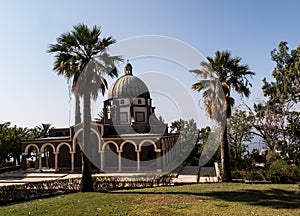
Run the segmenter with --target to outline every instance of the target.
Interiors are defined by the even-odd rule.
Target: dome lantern
[[[127,63],[124,68],[124,74],[127,75],[132,75],[132,69],[133,69],[131,64],[130,64],[128,60],[127,59]]]

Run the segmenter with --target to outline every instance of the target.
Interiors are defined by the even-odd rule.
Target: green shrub
[[[4,186],[0,187],[0,205],[12,202],[18,201],[22,201],[27,200],[60,194],[79,192],[81,179],[79,178],[73,178],[71,179],[62,179],[46,181],[38,182],[32,182],[20,185],[16,185]],[[130,177],[118,176],[107,176],[93,177],[93,187],[95,191],[107,191],[119,189],[130,188],[137,188],[152,187],[156,186],[171,185],[172,179],[175,175],[171,173],[162,176],[160,175],[153,174]]]
[[[233,179],[243,179],[244,177],[244,173],[240,171],[233,171],[231,172],[232,178]]]
[[[293,177],[300,177],[300,167],[294,166],[293,169]]]
[[[293,174],[291,167],[288,165],[286,161],[282,160],[274,160],[276,161],[272,162],[266,174],[267,179],[271,181],[273,183],[284,183],[284,178],[292,176]]]
[[[275,161],[280,160],[280,155],[277,153],[273,151],[268,151],[266,158],[266,167],[270,167],[271,164]]]
[[[245,178],[246,180],[255,181],[260,181],[264,180],[264,177],[262,173],[258,171],[248,171],[247,173],[246,171]]]

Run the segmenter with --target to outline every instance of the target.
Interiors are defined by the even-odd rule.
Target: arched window
[[[137,103],[140,104],[142,104],[142,100],[140,99],[138,99]]]

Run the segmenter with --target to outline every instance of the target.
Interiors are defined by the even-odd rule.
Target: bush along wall
[[[48,181],[25,183],[27,184],[4,186],[0,187],[0,206],[8,203],[15,202],[24,201],[33,199],[53,196],[57,195],[70,193],[79,192],[81,179],[79,178],[75,178],[71,179],[64,179]],[[119,177],[115,176],[107,177],[93,177],[93,183],[94,191],[108,192],[110,190],[127,189],[151,187],[169,185],[172,183],[172,179],[175,175],[169,174],[161,176],[157,175],[153,175],[128,177]]]
[[[76,192],[79,191],[80,179],[64,179],[62,180],[45,181],[39,182],[32,182],[24,184],[16,185],[4,186],[0,187],[0,201],[1,205],[12,202],[15,202],[27,200],[39,198],[52,196],[60,194]]]
[[[272,162],[268,170],[267,171],[266,175],[268,179],[269,180],[273,183],[286,183],[286,179],[293,176],[292,168],[290,167],[286,161],[282,160],[277,160],[273,162]]]

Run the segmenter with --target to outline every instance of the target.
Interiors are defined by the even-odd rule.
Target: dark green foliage
[[[228,121],[228,133],[230,148],[232,169],[246,169],[248,165],[248,158],[244,156],[247,151],[247,145],[246,143],[251,141],[253,137],[251,133],[252,126],[250,120],[251,117],[244,111],[240,110],[236,110]]]
[[[300,142],[300,112],[293,111],[292,113],[291,111],[288,117],[287,131],[289,135],[291,140],[290,140],[292,144],[299,144]]]
[[[197,152],[198,150],[197,143],[199,139],[198,137],[199,135],[199,130],[194,119],[185,120],[179,119],[179,120],[172,122],[170,128],[171,128],[171,132],[179,133],[179,137],[178,141],[180,142],[181,147],[181,151],[182,157],[187,158],[189,157],[188,161],[189,160],[196,162],[196,158],[192,159],[192,157],[196,156],[197,157],[198,156]]]
[[[293,168],[292,166],[293,173],[293,177],[295,177],[299,178],[300,176],[300,167],[294,166]]]
[[[244,172],[242,171],[231,171],[232,179],[244,179]]]
[[[286,160],[290,163],[295,165],[296,166],[300,167],[300,144],[296,145],[291,145],[288,149],[284,157],[285,159]]]
[[[199,164],[199,158],[200,158],[204,148],[207,143],[208,138],[210,134],[211,130],[209,126],[202,128],[199,132],[199,134],[197,142],[187,160],[188,165],[194,166],[198,166]],[[207,166],[213,165],[214,162],[220,160],[220,153],[218,150],[211,159],[204,165]]]
[[[261,171],[249,171],[245,173],[244,177],[246,180],[255,181],[263,181],[264,179],[264,177]]]
[[[268,82],[264,77],[262,90],[267,100],[265,104],[255,104],[254,107],[253,121],[252,122],[255,129],[254,133],[262,138],[271,151],[280,150],[285,153],[289,145],[297,143],[299,140],[299,114],[293,111],[293,108],[296,103],[300,101],[300,55],[300,45],[297,49],[289,51],[289,49],[286,42],[280,42],[277,49],[272,50],[271,57],[276,64],[272,74],[274,81]]]
[[[13,159],[13,163],[12,165],[20,164],[20,157],[22,152],[21,146],[21,142],[25,140],[31,139],[34,137],[31,130],[27,128],[17,127],[19,126],[13,125],[15,126],[10,126],[10,122],[5,122],[7,123],[0,124],[0,167],[8,166],[7,162],[11,159]]]
[[[293,172],[291,168],[286,161],[282,160],[275,160],[270,166],[266,173],[266,175],[267,179],[271,181],[273,183],[285,183],[284,181],[284,177],[291,177]]]
[[[280,103],[282,104],[288,102],[296,102],[300,100],[300,88],[299,90],[300,80],[300,45],[297,49],[289,51],[289,47],[288,49],[287,42],[279,42],[278,48],[271,51],[271,55],[272,59],[276,64],[276,66],[273,71],[272,75],[275,79],[275,82],[267,82],[265,78],[263,81],[264,84],[262,88],[265,96],[269,98],[268,104],[272,106],[273,104]]]

